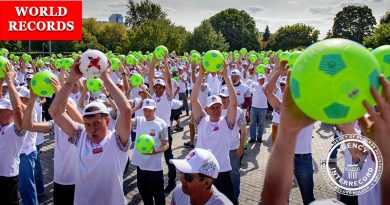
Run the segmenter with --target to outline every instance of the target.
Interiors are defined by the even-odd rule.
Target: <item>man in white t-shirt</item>
[[[183,103],[183,108],[186,112],[186,115],[189,116],[189,108],[187,95],[186,91],[187,91],[186,85],[188,81],[188,77],[186,73],[184,73],[183,68],[184,67],[179,66],[178,68],[179,86],[180,90],[179,91],[179,101],[180,99]]]
[[[152,93],[152,99],[156,102],[157,108],[154,114],[165,121],[167,125],[170,125],[170,121],[173,95],[172,90],[171,75],[168,66],[167,56],[165,56],[164,61],[165,65],[163,69],[164,73],[164,80],[160,78],[154,79],[155,73],[155,69],[154,65],[156,61],[155,56],[153,59],[149,69],[149,88]],[[164,153],[165,161],[168,167],[168,186],[164,190],[166,196],[175,188],[176,184],[176,170],[174,166],[168,161],[173,158],[172,147],[172,142],[171,129],[169,126],[168,129],[169,147]]]
[[[217,160],[210,150],[200,148],[196,148],[187,155],[185,159],[174,159],[170,160],[182,174],[180,178],[181,183],[174,191],[172,197],[171,205],[189,205],[193,204],[216,205],[232,205],[232,202],[227,197],[217,190],[217,188],[212,184],[217,177],[220,169],[219,164]]]
[[[123,93],[114,83],[109,75],[110,67],[99,76],[103,81],[105,86],[117,105],[120,114],[117,119],[115,130],[111,132],[108,128],[109,120],[109,112],[107,107],[101,102],[93,102],[85,106],[82,114],[84,123],[80,124],[70,118],[65,111],[67,100],[73,86],[82,76],[79,67],[80,63],[76,60],[71,69],[69,77],[55,98],[52,105],[50,112],[55,122],[68,136],[70,143],[77,147],[77,156],[74,162],[76,166],[75,193],[74,204],[78,205],[87,204],[116,204],[121,205],[126,204],[123,189],[123,174],[130,150],[130,139],[129,141],[131,126],[131,106]]]
[[[153,99],[144,99],[142,103],[143,116],[137,117],[132,121],[132,123],[136,129],[137,134],[136,139],[141,135],[146,134],[152,137],[155,143],[153,151],[148,154],[142,154],[136,148],[134,151],[131,162],[133,165],[137,166],[137,187],[144,203],[145,204],[165,204],[164,185],[164,180],[162,162],[163,152],[168,149],[169,145],[168,140],[168,125],[159,117],[155,116],[156,104]]]
[[[19,177],[19,164],[20,160],[19,156],[21,152],[23,144],[26,138],[26,132],[22,130],[23,110],[23,106],[19,96],[13,83],[13,66],[8,62],[5,74],[5,81],[8,85],[9,99],[1,98],[0,101],[0,163],[0,202],[3,204],[7,204],[18,205],[19,203],[18,189]],[[0,79],[0,84],[3,84],[4,79]]]
[[[237,109],[237,98],[231,81],[227,74],[226,65],[222,71],[222,75],[225,80],[229,92],[230,104],[226,116],[222,116],[222,102],[220,97],[216,95],[209,96],[207,99],[207,104],[204,110],[201,106],[198,98],[201,87],[201,82],[205,74],[204,70],[201,66],[198,78],[196,79],[191,98],[192,104],[192,108],[194,119],[197,125],[198,135],[197,142],[195,147],[210,149],[217,159],[221,169],[218,177],[214,183],[218,190],[225,194],[233,202],[233,187],[230,172],[231,168],[229,154],[230,150],[231,134],[236,121]]]
[[[265,82],[266,78],[264,74],[260,74],[259,76],[258,74],[258,82],[253,82],[252,85],[252,103],[250,115],[250,138],[249,143],[252,143],[256,141],[256,140],[261,143],[263,140],[262,141],[262,136],[264,132],[265,126],[265,121],[268,108],[268,105],[267,98],[264,92]]]

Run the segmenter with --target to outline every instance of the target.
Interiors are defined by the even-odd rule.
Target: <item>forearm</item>
[[[166,151],[169,147],[169,145],[168,144],[164,145],[164,144],[159,147],[155,149],[154,150],[154,154],[162,153],[162,152]]]
[[[245,101],[242,105],[241,107],[242,109],[246,109],[250,107],[252,103],[252,97],[245,97]]]
[[[76,82],[69,80],[67,80],[63,86],[54,99],[50,109],[50,115],[55,116],[55,115],[59,115],[65,112],[66,104],[68,100],[68,96],[69,96],[71,92],[71,88],[73,87]],[[81,101],[84,99],[80,99]]]
[[[299,132],[291,132],[281,124],[278,130],[277,139],[273,146],[271,155],[268,161],[262,195],[262,199],[265,204],[288,204],[288,196],[290,192],[291,188],[291,182],[293,178],[294,168],[294,163],[296,138]]]
[[[226,77],[225,80],[226,85],[228,90],[229,95],[230,103],[229,107],[234,107],[232,106],[236,107],[238,106],[237,97],[232,83],[230,79],[231,78]]]
[[[30,131],[31,128],[33,124],[33,119],[32,115],[34,106],[34,102],[29,101],[25,110],[24,111],[23,121],[22,126],[24,130]]]
[[[245,124],[244,126],[241,126],[240,131],[241,131],[240,140],[240,148],[243,148],[247,137],[247,132]]]
[[[105,80],[104,83],[110,94],[113,98],[120,112],[122,113],[127,110],[130,106],[128,101],[125,96],[119,88],[115,85],[110,77],[107,78],[103,80]]]

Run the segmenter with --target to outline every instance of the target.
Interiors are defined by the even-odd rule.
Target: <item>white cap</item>
[[[267,77],[263,74],[258,74],[258,79],[265,79]]]
[[[142,105],[142,109],[154,109],[156,108],[156,104],[154,100],[150,99],[144,99]]]
[[[85,107],[83,111],[83,115],[82,116],[92,115],[97,114],[109,114],[109,112],[107,107],[104,103],[96,101],[94,102],[92,102],[85,106]],[[96,107],[97,109],[95,111],[87,112],[85,111],[92,107]]]
[[[218,173],[220,169],[218,162],[215,157],[211,152],[212,151],[200,148],[195,148],[184,158],[186,159],[172,159],[171,158],[170,163],[174,164],[177,169],[181,172],[186,173],[200,173],[206,175],[215,179],[218,177]]]
[[[97,97],[96,101],[99,102],[104,102],[102,103],[107,102],[107,98],[105,94],[101,94]]]
[[[154,81],[154,85],[158,85],[159,84],[163,86],[165,86],[165,81],[162,79],[155,79]]]
[[[132,75],[137,74],[139,73],[135,70],[134,70],[130,71],[131,76]]]
[[[213,105],[217,103],[222,104],[222,101],[220,97],[216,95],[212,95],[212,96],[207,97],[207,107],[211,107]]]
[[[119,85],[123,85],[123,80],[118,80],[115,84]]]
[[[29,98],[30,98],[30,91],[27,87],[21,86],[20,86],[16,88],[18,92],[20,97]]]
[[[222,86],[224,87],[221,87],[219,94],[219,96],[226,97],[230,96],[229,95],[228,90],[226,86]]]
[[[241,77],[241,72],[237,69],[235,69],[231,71],[231,75],[237,75]]]
[[[2,98],[1,100],[0,98],[0,109],[13,110],[11,103],[9,99]]]

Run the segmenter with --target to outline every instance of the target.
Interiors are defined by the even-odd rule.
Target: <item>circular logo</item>
[[[383,160],[380,151],[374,142],[368,138],[361,135],[341,135],[332,142],[332,146],[326,154],[325,159],[321,161],[321,170],[324,177],[330,187],[340,194],[354,196],[362,194],[367,192],[375,186],[379,181],[383,171]]]

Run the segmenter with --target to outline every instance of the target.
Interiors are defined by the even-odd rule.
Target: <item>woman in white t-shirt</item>
[[[152,152],[148,154],[142,154],[135,148],[131,162],[131,163],[137,167],[137,185],[144,204],[165,204],[164,187],[164,182],[162,162],[163,152],[169,148],[168,135],[168,127],[165,121],[155,115],[156,105],[155,101],[151,99],[144,99],[142,105],[142,109],[144,112],[144,116],[138,117],[132,120],[132,123],[136,129],[137,134],[136,139],[141,135],[146,134],[154,138],[156,148],[152,150]]]

